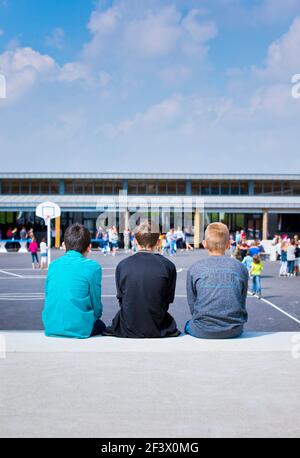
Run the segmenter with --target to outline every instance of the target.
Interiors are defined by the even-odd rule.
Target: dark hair
[[[154,223],[151,223],[151,224],[147,221],[143,221],[137,229],[135,236],[138,243],[141,247],[148,248],[154,248],[157,243],[159,239],[159,230]]]
[[[64,240],[66,251],[76,251],[82,254],[86,252],[91,242],[91,237],[90,233],[87,228],[80,224],[76,223],[67,228],[65,233]]]

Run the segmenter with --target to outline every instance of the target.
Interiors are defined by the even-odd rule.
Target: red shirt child
[[[30,242],[29,245],[29,252],[32,253],[37,253],[38,251],[38,244],[36,240],[34,240]]]

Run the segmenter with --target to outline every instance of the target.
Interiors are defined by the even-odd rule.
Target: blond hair
[[[226,250],[229,239],[229,230],[227,226],[222,223],[211,223],[207,228],[205,232],[205,238],[207,249],[210,251],[224,252]]]

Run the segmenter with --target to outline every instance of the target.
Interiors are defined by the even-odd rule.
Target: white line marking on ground
[[[39,296],[37,297],[44,296],[44,293],[33,293],[29,294],[9,293],[1,293],[0,296],[0,298],[5,297],[17,297],[15,298],[21,297],[19,298],[26,297],[34,297]]]
[[[22,280],[20,279],[24,280],[30,278],[28,279],[38,278],[36,279],[41,278],[45,278],[47,277],[42,277],[36,276],[28,277],[24,276],[17,278],[19,277],[13,277],[9,276],[11,277],[0,277],[0,280],[15,280],[17,279]]]
[[[25,300],[40,299],[44,299],[44,296],[33,296],[23,297],[7,296],[2,296],[1,298],[0,296],[0,300],[16,300],[14,301]]]
[[[299,324],[300,324],[300,320],[299,320],[282,309],[271,302],[263,298],[259,299],[257,299],[264,302],[269,305],[275,309],[288,317]],[[256,299],[258,298],[254,296],[250,294],[249,293],[248,297],[256,298]]]
[[[1,273],[11,276],[15,277],[22,278],[22,276],[18,274],[12,273],[4,270],[0,270],[0,274]]]
[[[0,280],[9,280],[16,279],[16,278],[24,280],[35,279],[46,279],[47,277],[46,275],[42,276],[41,275],[23,276],[14,274],[9,274],[7,274],[12,276],[10,277],[0,277]],[[102,275],[102,278],[113,278],[116,276],[114,275]]]

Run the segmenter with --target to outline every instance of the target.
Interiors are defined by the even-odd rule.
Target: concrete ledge
[[[97,337],[85,340],[54,338],[45,337],[41,331],[11,332],[0,332],[0,341],[4,347],[0,351],[8,353],[118,353],[122,352],[161,353],[182,353],[217,352],[291,352],[297,343],[300,342],[300,333],[287,332],[271,333],[256,333],[247,332],[240,338],[229,340],[207,340],[197,339],[187,335],[183,335],[179,338],[159,339],[122,339],[107,337]]]

